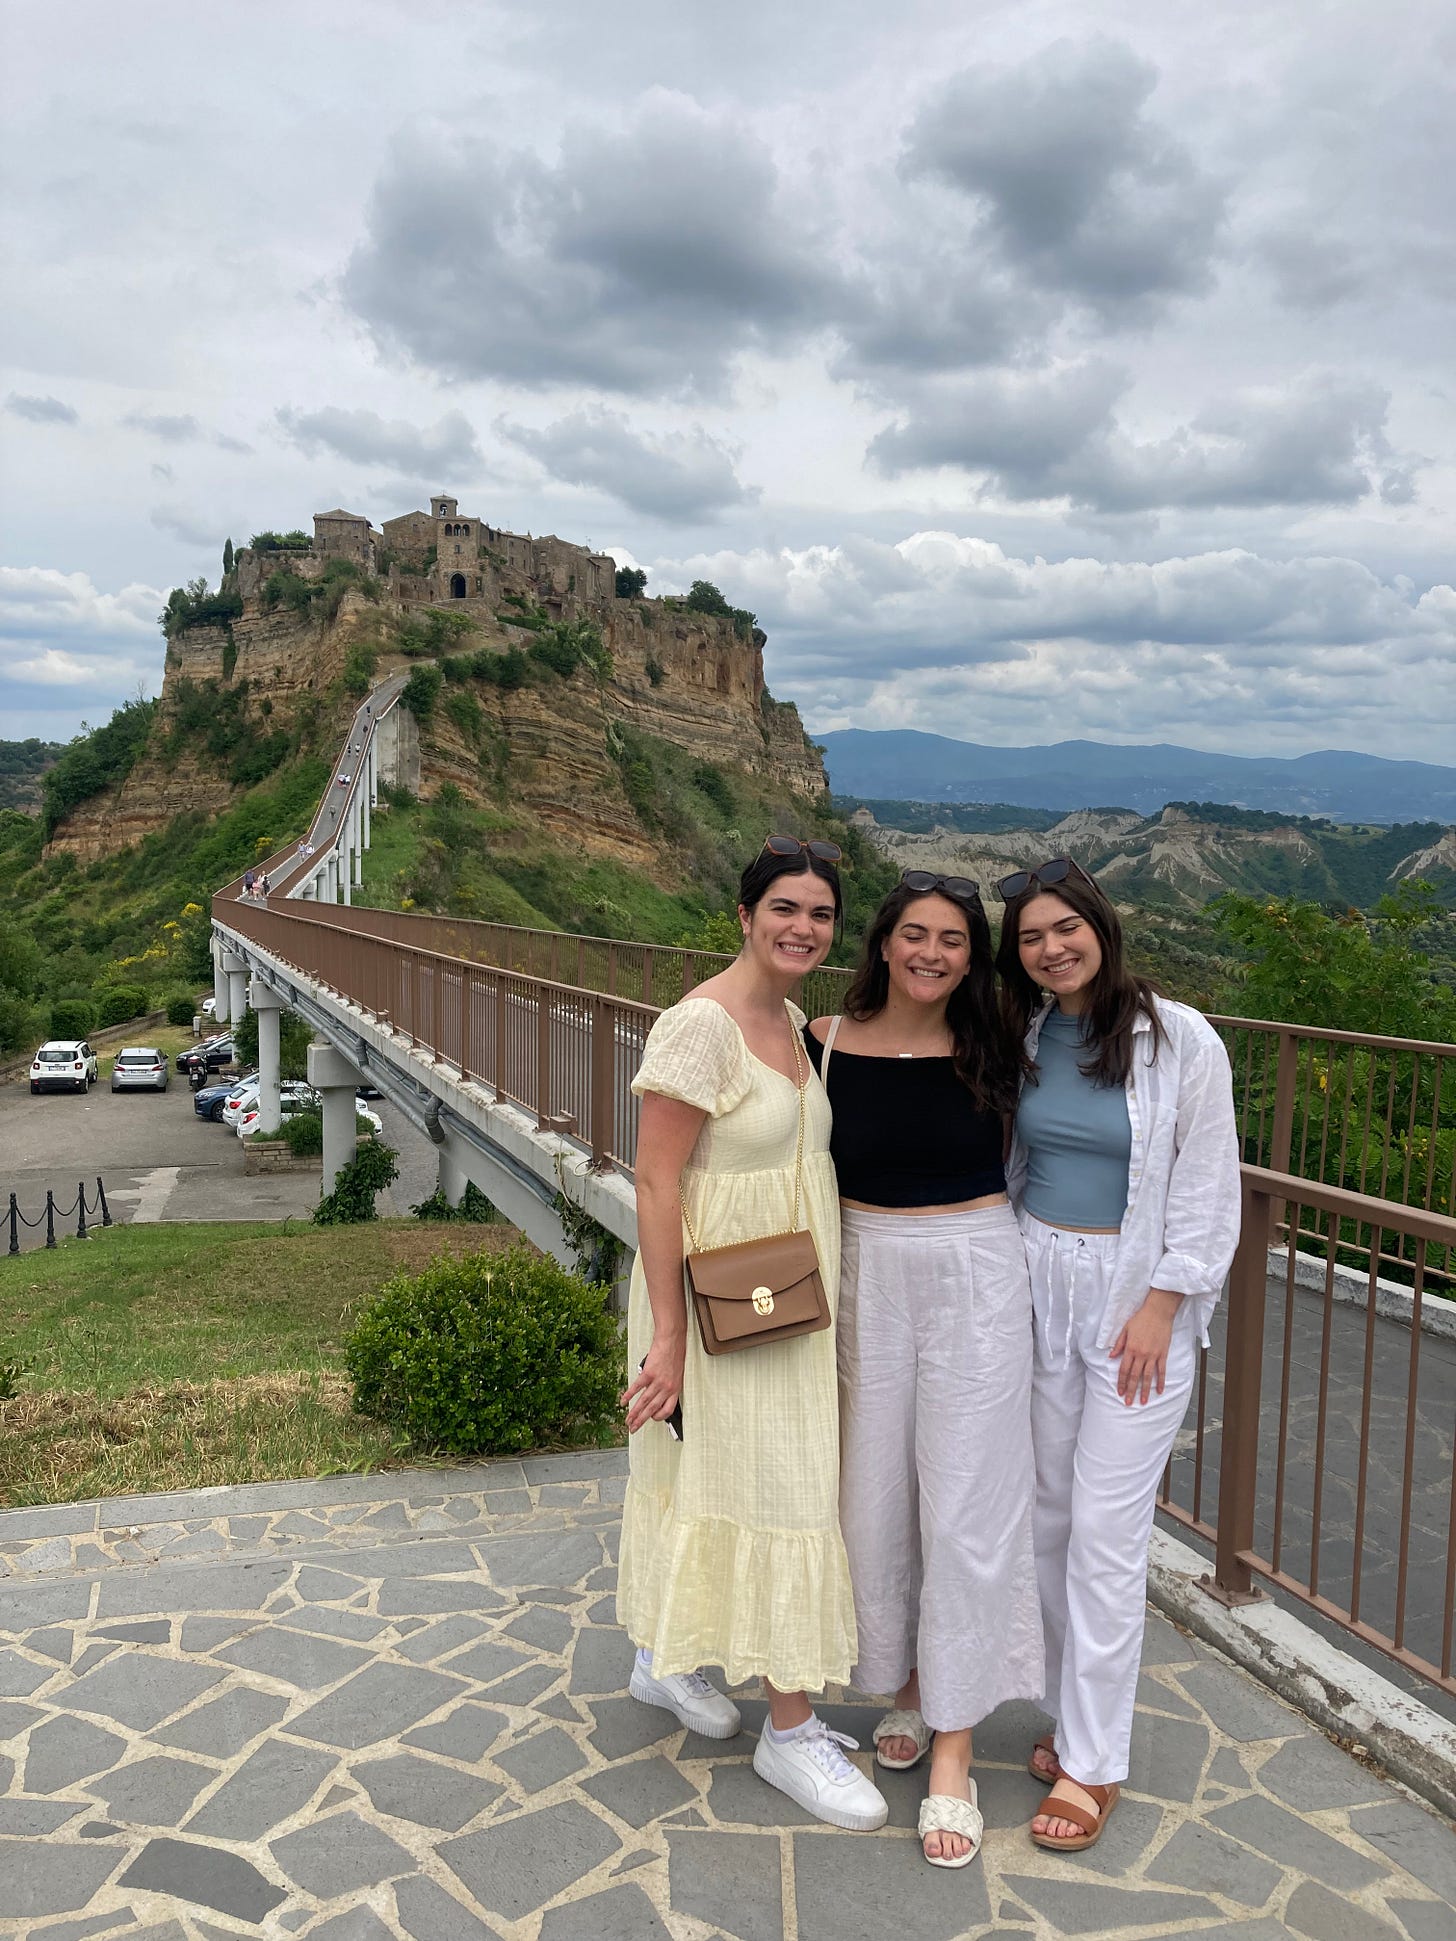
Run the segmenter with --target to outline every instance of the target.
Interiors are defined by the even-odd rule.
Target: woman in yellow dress
[[[828,954],[842,910],[835,845],[772,836],[740,881],[741,956],[656,1021],[632,1089],[642,1100],[636,1167],[639,1243],[629,1299],[629,1368],[638,1370],[624,1397],[632,1440],[618,1590],[619,1619],[639,1650],[629,1690],[707,1736],[729,1738],[740,1728],[738,1710],[703,1674],[704,1665],[722,1666],[730,1684],[761,1676],[770,1712],[753,1759],[758,1774],[830,1824],[862,1831],[883,1825],[889,1809],[875,1785],[844,1755],[855,1743],[827,1729],[806,1695],[847,1679],[857,1651],[853,1598],[838,1517],[838,1412],[834,1328],[709,1358],[689,1314],[684,1280],[685,1210],[698,1245],[709,1249],[785,1231],[793,1222],[797,1179],[801,1221],[813,1233],[831,1309],[837,1298],[839,1235],[838,1186],[829,1153],[830,1107],[799,1036],[806,1021],[787,993]],[[668,1428],[680,1407],[681,1440]]]

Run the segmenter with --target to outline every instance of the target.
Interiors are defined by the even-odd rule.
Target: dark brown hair
[[[837,927],[843,920],[843,896],[837,867],[823,858],[812,856],[806,848],[786,857],[765,849],[742,870],[737,903],[751,912],[767,894],[773,882],[785,874],[814,873],[827,884],[832,894]]]
[[[880,1014],[889,998],[889,972],[882,948],[913,903],[938,895],[965,917],[971,944],[968,973],[950,994],[946,1015],[952,1036],[954,1069],[980,1109],[1007,1112],[1015,1110],[1020,1065],[1019,1038],[1010,1037],[997,1007],[989,925],[980,901],[956,897],[945,890],[917,891],[902,883],[890,892],[879,907],[866,935],[860,962],[844,1000],[844,1013],[861,1022]]]
[[[1096,935],[1101,949],[1101,964],[1091,986],[1082,1020],[1090,1057],[1079,1069],[1099,1086],[1124,1086],[1131,1069],[1134,1023],[1140,1010],[1150,1019],[1154,1055],[1164,1036],[1153,1001],[1161,993],[1152,981],[1131,971],[1125,964],[1122,925],[1114,907],[1094,880],[1076,871],[1046,890],[1036,881],[1006,905],[995,965],[1001,981],[1001,1007],[1006,1026],[1020,1041],[1044,997],[1041,988],[1022,966],[1019,944],[1020,915],[1028,902],[1037,895],[1049,895],[1086,920]]]

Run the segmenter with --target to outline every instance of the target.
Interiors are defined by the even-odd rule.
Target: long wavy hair
[[[737,902],[751,913],[768,893],[774,881],[783,875],[815,874],[829,887],[835,911],[836,930],[843,921],[843,896],[839,873],[836,865],[805,850],[789,856],[782,856],[765,849],[749,862],[741,874]]]
[[[1078,1068],[1098,1086],[1124,1086],[1131,1070],[1134,1025],[1140,1010],[1150,1019],[1152,1035],[1151,1055],[1155,1055],[1164,1035],[1153,1000],[1161,994],[1155,982],[1132,971],[1125,962],[1122,925],[1114,907],[1095,881],[1074,872],[1047,890],[1036,882],[1006,905],[995,966],[1000,980],[1002,1014],[1007,1030],[1021,1043],[1032,1015],[1041,1007],[1045,993],[1022,965],[1019,946],[1020,915],[1030,899],[1044,894],[1057,899],[1088,922],[1099,942],[1102,958],[1082,1014],[1084,1039],[1089,1047],[1089,1057]],[[1027,1075],[1035,1083],[1034,1068]]]
[[[940,896],[965,916],[971,942],[968,972],[952,992],[945,1012],[952,1039],[954,1068],[979,1109],[1000,1112],[1015,1110],[1021,1066],[1020,1037],[1010,1035],[997,1005],[989,924],[979,900],[966,900],[942,890],[916,891],[901,883],[884,898],[866,934],[860,962],[844,999],[844,1013],[858,1021],[868,1021],[884,1009],[891,985],[883,947],[911,905],[930,896]]]

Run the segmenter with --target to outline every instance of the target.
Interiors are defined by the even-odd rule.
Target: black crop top
[[[836,1046],[831,1057],[827,1087],[834,1114],[831,1148],[841,1196],[875,1206],[913,1207],[954,1204],[1006,1191],[1002,1115],[978,1109],[949,1057],[907,1059],[854,1055]],[[822,1071],[824,1047],[806,1026],[803,1037],[816,1070]]]

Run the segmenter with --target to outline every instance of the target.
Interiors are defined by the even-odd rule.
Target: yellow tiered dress
[[[676,1444],[659,1421],[646,1424],[632,1437],[619,1573],[618,1618],[634,1643],[650,1648],[659,1677],[716,1664],[733,1684],[761,1675],[786,1692],[845,1682],[858,1653],[853,1598],[838,1518],[839,1442],[834,1328],[718,1357],[707,1356],[690,1312],[682,1399],[683,1441]],[[792,1219],[799,1113],[794,1082],[752,1055],[730,1014],[710,998],[688,998],[662,1015],[651,1032],[633,1089],[682,1100],[710,1114],[681,1178],[698,1245],[709,1248],[783,1231]],[[808,1059],[801,1220],[813,1233],[832,1310],[837,1303],[839,1263],[838,1187],[828,1149],[832,1110]],[[653,1322],[639,1254],[629,1296],[629,1366],[634,1373],[652,1340]],[[794,1030],[802,1029],[804,1015],[789,1005]]]

